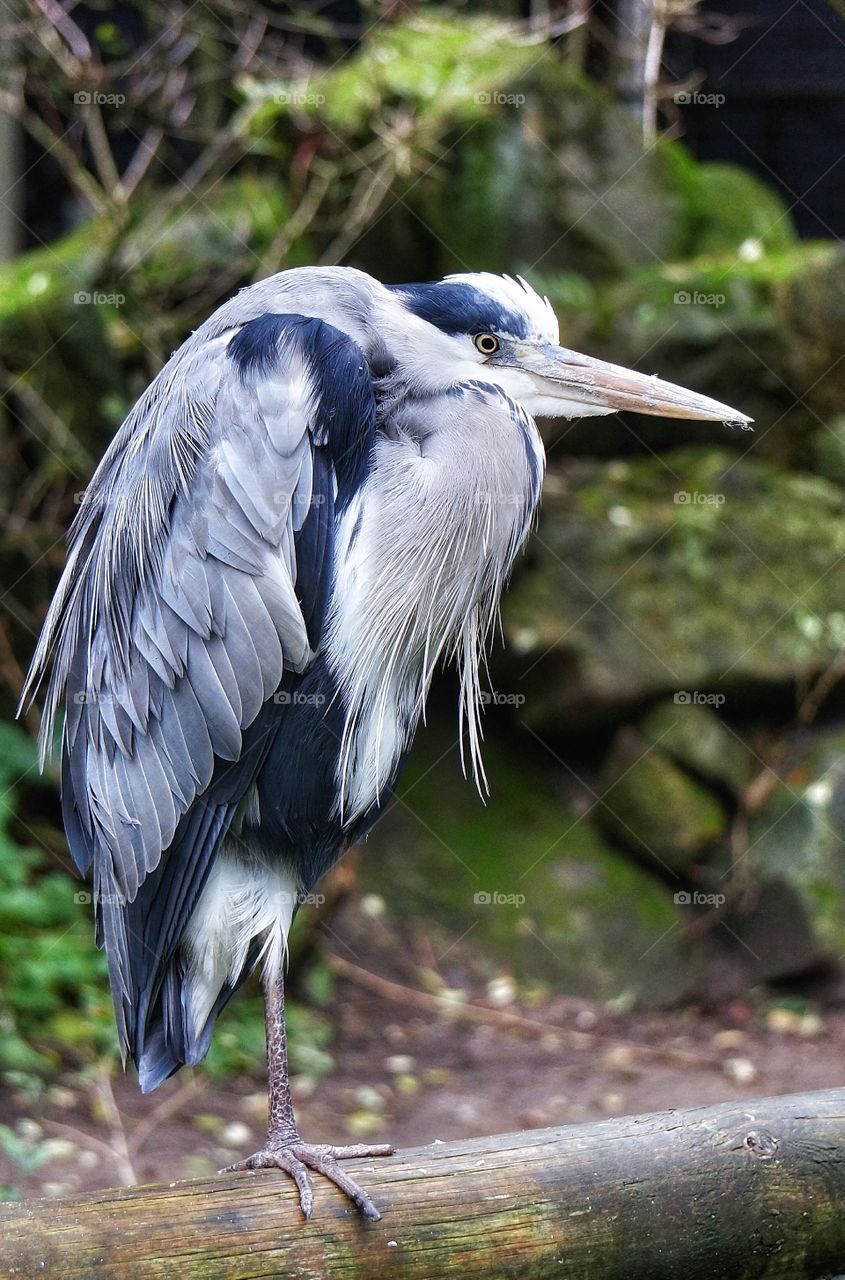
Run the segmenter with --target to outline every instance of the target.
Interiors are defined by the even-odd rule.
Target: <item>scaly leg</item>
[[[306,1218],[312,1217],[313,1195],[307,1169],[323,1174],[351,1199],[366,1218],[375,1221],[381,1216],[367,1193],[339,1167],[338,1160],[391,1155],[394,1150],[390,1144],[337,1146],[305,1143],[300,1139],[296,1126],[288,1077],[284,1005],[284,987],[282,974],[264,982],[264,993],[269,1105],[267,1139],[263,1148],[249,1157],[227,1167],[222,1172],[273,1167],[283,1169],[293,1178],[299,1191],[301,1208]]]

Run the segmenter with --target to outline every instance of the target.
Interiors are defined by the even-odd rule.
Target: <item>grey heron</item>
[[[378,1210],[338,1162],[349,1156],[390,1154],[389,1145],[309,1145],[298,1135],[288,1082],[283,977],[287,935],[298,905],[347,847],[365,839],[396,784],[439,660],[453,658],[459,672],[461,725],[476,778],[481,778],[479,663],[506,579],[538,508],[545,458],[534,416],[598,415],[626,409],[659,416],[750,423],[732,408],[669,383],[562,348],[553,308],[523,280],[483,273],[456,274],[434,282],[389,287],[353,268],[287,270],[241,291],[212,314],[170,358],[132,409],[93,476],[70,533],[68,560],[48,613],[23,694],[32,697],[51,667],[40,740],[46,753],[62,708],[62,811],[70,848],[81,874],[93,873],[97,942],[106,948],[122,1057],[135,1061],[144,1093],[207,1053],[216,1018],[238,987],[260,964],[266,1013],[269,1120],[265,1145],[233,1168],[280,1167],[294,1178],[306,1218],[313,1208],[308,1169],[326,1175],[372,1220]]]

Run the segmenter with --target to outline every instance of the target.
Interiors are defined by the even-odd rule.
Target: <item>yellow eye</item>
[[[475,336],[474,343],[479,352],[486,356],[490,356],[499,350],[500,344],[498,339],[495,335],[487,333],[483,333]]]

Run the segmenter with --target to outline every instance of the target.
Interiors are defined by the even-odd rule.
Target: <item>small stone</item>
[[[69,1139],[56,1137],[57,1138],[48,1138],[41,1143],[39,1147],[40,1154],[48,1161],[56,1161],[69,1159],[77,1154],[78,1150],[77,1144]]]
[[[445,987],[438,993],[439,999],[449,1013],[451,1013],[451,1007],[466,1002],[467,994],[465,989]]]
[[[777,1034],[798,1036],[810,1038],[817,1036],[822,1032],[824,1024],[820,1016],[813,1012],[799,1012],[790,1008],[778,1007],[769,1011],[766,1018],[766,1024],[767,1028]]]
[[[380,894],[372,893],[368,893],[363,896],[360,901],[360,909],[362,914],[369,919],[376,919],[380,918],[385,914],[386,908],[386,903],[384,898]]]
[[[802,1016],[792,1009],[781,1007],[776,1007],[768,1012],[766,1016],[766,1025],[768,1030],[781,1035],[793,1035],[798,1034]]]
[[[595,1011],[591,1009],[581,1009],[577,1014],[575,1018],[575,1024],[578,1029],[582,1031],[588,1031],[593,1029],[596,1025],[598,1021],[598,1017]]]
[[[266,1114],[267,1108],[267,1096],[265,1092],[247,1094],[241,1100],[241,1109],[248,1114],[263,1118]]]
[[[310,1098],[316,1090],[318,1085],[318,1080],[316,1076],[301,1073],[291,1078],[290,1083],[292,1093],[296,1099],[300,1100]]]
[[[599,1102],[603,1110],[609,1114],[618,1114],[623,1111],[625,1104],[625,1098],[623,1094],[615,1092],[609,1092],[601,1096]]]
[[[423,1081],[426,1085],[435,1086],[442,1086],[447,1084],[451,1077],[450,1069],[441,1067],[439,1068],[427,1068],[422,1074]]]
[[[43,1134],[43,1129],[41,1125],[30,1117],[23,1117],[17,1121],[16,1128],[18,1134],[25,1139],[33,1140],[37,1140],[41,1138]]]
[[[252,1140],[252,1130],[244,1122],[235,1120],[226,1124],[219,1135],[219,1140],[225,1147],[239,1148],[245,1146]]]
[[[501,1008],[513,1003],[516,998],[517,991],[514,979],[511,974],[501,974],[491,980],[487,985],[487,998],[494,1007]]]
[[[377,1089],[370,1085],[361,1085],[354,1092],[355,1101],[363,1110],[375,1111],[382,1110],[385,1104],[384,1099]]]
[[[820,1035],[824,1029],[824,1024],[820,1015],[813,1012],[807,1012],[801,1019],[799,1034],[804,1037],[811,1038]]]
[[[379,1131],[384,1123],[383,1117],[370,1111],[359,1110],[346,1115],[344,1123],[346,1129],[352,1136],[367,1136]]]
[[[413,1074],[404,1073],[399,1075],[395,1079],[395,1086],[398,1092],[404,1095],[409,1095],[418,1091],[420,1087],[420,1081]]]
[[[728,1049],[733,1049],[742,1047],[747,1039],[746,1033],[740,1029],[731,1028],[718,1031],[712,1038],[713,1047]]]
[[[510,645],[517,655],[526,655],[536,648],[539,640],[538,633],[532,628],[521,626],[514,626],[509,629],[508,636]]]
[[[384,1064],[386,1069],[393,1074],[402,1074],[407,1073],[413,1070],[415,1064],[415,1060],[411,1055],[403,1054],[394,1054],[385,1059]]]
[[[756,1067],[751,1060],[745,1057],[730,1057],[723,1064],[723,1072],[737,1084],[744,1085],[752,1084],[756,1079],[758,1074]]]
[[[604,1061],[607,1066],[618,1069],[623,1069],[630,1068],[634,1060],[634,1056],[633,1049],[627,1045],[616,1045],[608,1049],[604,1055]]]
[[[84,1149],[79,1152],[77,1160],[78,1165],[83,1169],[88,1170],[92,1170],[98,1167],[100,1163],[100,1157],[98,1153],[90,1149]]]
[[[193,1127],[207,1133],[218,1134],[224,1125],[224,1119],[215,1113],[200,1113],[193,1116],[191,1120]]]
[[[72,1090],[63,1086],[55,1085],[50,1088],[47,1092],[47,1100],[52,1104],[62,1109],[66,1109],[75,1105],[78,1099],[78,1094]]]

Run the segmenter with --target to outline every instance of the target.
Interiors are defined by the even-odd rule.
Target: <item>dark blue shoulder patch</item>
[[[319,405],[317,419],[312,429],[315,440],[326,446],[338,483],[338,507],[342,508],[364,480],[368,472],[375,433],[375,403],[369,367],[361,348],[347,334],[319,319],[293,314],[268,313],[247,322],[229,343],[228,354],[237,366],[242,382],[251,377],[268,375],[284,361],[286,347],[293,343],[312,372]]]
[[[519,340],[528,337],[528,322],[526,316],[516,309],[509,308],[473,286],[462,282],[440,281],[388,286],[392,291],[400,294],[409,311],[449,334],[474,334],[484,332],[503,333]]]
[[[242,380],[248,375],[253,373],[266,374],[277,364],[279,353],[279,342],[282,334],[288,327],[288,323],[293,317],[280,314],[264,314],[246,323],[229,343],[228,354],[238,367]]]

